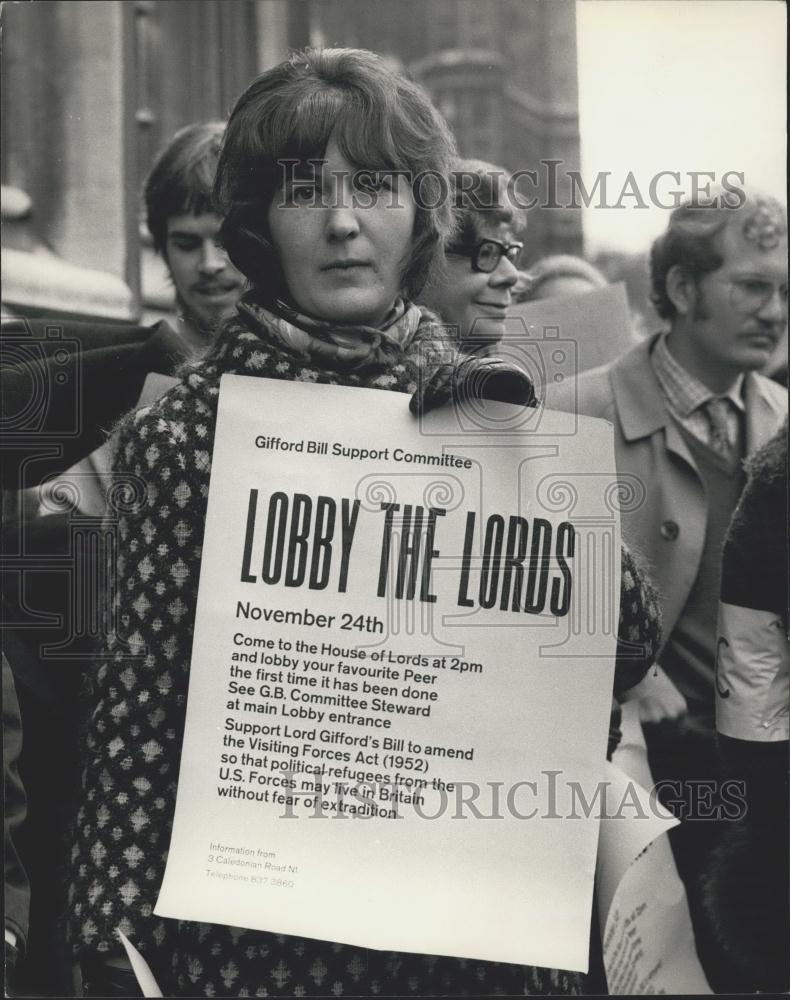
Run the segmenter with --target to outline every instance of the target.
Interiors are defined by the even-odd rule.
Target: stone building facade
[[[492,160],[512,170],[534,170],[537,179],[525,178],[524,196],[546,201],[552,171],[579,168],[579,143],[574,0],[189,0],[39,0],[35,3],[4,5],[2,84],[3,281],[4,311],[13,315],[73,315],[127,321],[168,309],[170,295],[161,268],[140,233],[140,186],[157,150],[185,123],[226,117],[237,95],[255,74],[281,60],[289,50],[310,44],[362,46],[379,52],[424,84],[455,130],[462,154]],[[580,211],[538,208],[530,213],[529,256],[581,250]]]

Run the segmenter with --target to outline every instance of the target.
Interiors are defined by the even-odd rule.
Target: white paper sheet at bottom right
[[[685,889],[678,875],[666,832],[679,822],[648,793],[653,786],[636,701],[622,706],[622,740],[607,771],[606,806],[601,823],[596,882],[605,967],[610,995],[690,994],[699,995],[712,993],[697,956]]]

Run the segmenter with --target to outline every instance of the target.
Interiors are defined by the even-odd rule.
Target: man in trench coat
[[[740,198],[712,197],[713,205],[684,204],[673,210],[667,231],[654,242],[651,255],[652,300],[669,329],[644,341],[611,364],[588,372],[547,392],[548,407],[606,419],[613,424],[624,540],[643,558],[659,592],[663,616],[663,642],[656,667],[634,691],[639,699],[652,772],[664,800],[685,823],[672,835],[678,867],[686,883],[695,924],[699,925],[698,878],[715,838],[716,820],[724,819],[715,740],[714,698],[717,607],[723,538],[745,481],[742,462],[777,432],[787,412],[787,390],[761,375],[787,326],[787,230],[785,209],[773,199],[740,193]],[[705,961],[705,931],[697,926],[701,955]]]

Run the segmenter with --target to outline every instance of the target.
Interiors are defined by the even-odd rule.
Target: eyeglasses
[[[772,299],[774,291],[778,291],[781,306],[786,314],[788,309],[788,287],[787,283],[777,286],[772,282],[761,278],[743,277],[745,278],[717,279],[722,283],[728,285],[730,289],[730,304],[734,311],[745,314],[758,312]]]
[[[520,242],[505,244],[499,241],[491,239],[485,239],[474,245],[455,245],[449,248],[447,252],[451,254],[471,258],[473,271],[488,273],[495,271],[504,255],[512,264],[517,265],[524,245]]]

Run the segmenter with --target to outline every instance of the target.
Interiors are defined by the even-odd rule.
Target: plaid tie
[[[714,452],[725,459],[730,459],[735,444],[732,439],[728,417],[732,405],[728,397],[713,397],[704,404],[705,411],[708,417],[710,425],[709,445]]]

